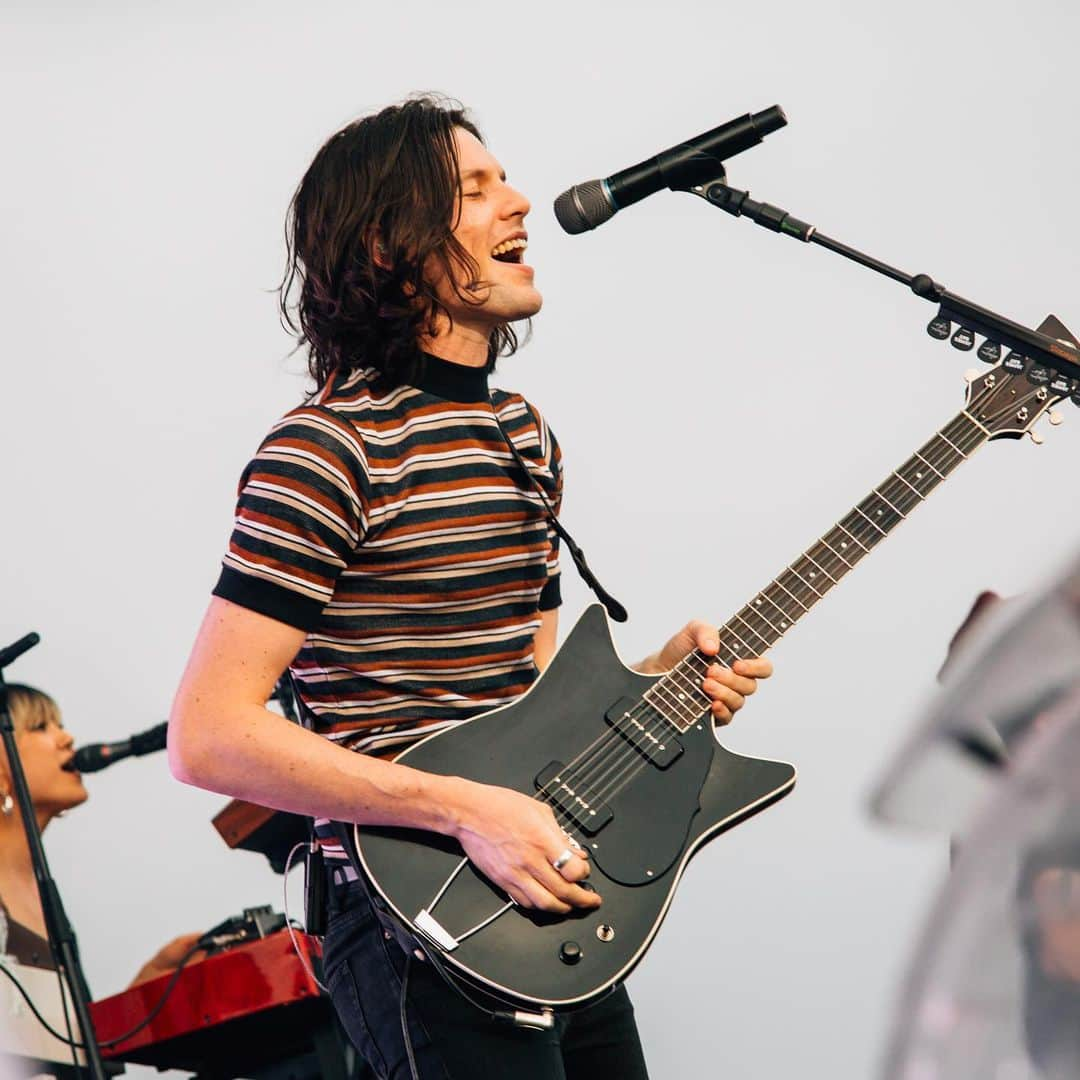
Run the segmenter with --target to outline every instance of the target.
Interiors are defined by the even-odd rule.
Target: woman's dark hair
[[[481,135],[460,104],[424,94],[349,124],[322,145],[292,198],[286,225],[287,266],[278,294],[283,325],[297,336],[298,348],[307,345],[309,371],[320,389],[337,373],[373,365],[389,383],[411,382],[422,358],[418,338],[434,331],[438,314],[450,317],[423,273],[430,261],[439,267],[463,302],[481,303],[461,290],[480,287],[478,264],[452,234],[460,209],[459,170],[453,130],[460,127],[481,139]],[[506,323],[493,329],[488,345],[488,370],[498,356],[515,351],[518,338]]]

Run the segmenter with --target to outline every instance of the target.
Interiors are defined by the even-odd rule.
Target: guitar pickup
[[[642,711],[640,701],[635,702],[627,697],[615,703],[605,715],[605,720],[645,758],[660,769],[667,769],[683,752],[683,745],[674,735],[673,727],[649,706]]]
[[[564,812],[587,835],[594,835],[612,820],[614,815],[610,807],[590,792],[586,786],[573,780],[573,769],[567,770],[562,762],[553,761],[536,776],[534,783],[537,790],[543,792],[553,806]]]

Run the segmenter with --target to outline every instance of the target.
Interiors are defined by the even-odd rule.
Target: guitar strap
[[[587,564],[584,553],[559,520],[546,493],[533,475],[517,448],[501,424],[492,402],[493,416],[500,433],[519,467],[525,475],[530,487],[538,494],[545,509],[545,515],[550,525],[563,542],[570,553],[580,577],[593,592],[604,607],[612,620],[619,623],[627,621],[628,614],[624,606],[605,590]]]

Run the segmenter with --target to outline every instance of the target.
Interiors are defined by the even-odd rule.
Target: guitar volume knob
[[[574,941],[564,941],[559,948],[559,958],[564,964],[571,965],[575,965],[581,960],[583,953],[580,945]]]

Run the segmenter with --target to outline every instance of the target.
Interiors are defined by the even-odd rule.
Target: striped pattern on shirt
[[[520,470],[496,422],[495,416],[556,510],[561,498],[562,478],[559,448],[542,417],[520,395],[488,389],[484,373],[430,358],[420,385],[377,390],[372,368],[350,375],[277,422],[242,476],[235,526],[215,594],[309,632],[291,668],[296,686],[317,731],[354,751],[391,754],[421,736],[517,698],[536,678],[532,644],[542,610],[559,604],[558,543],[537,492]]]

